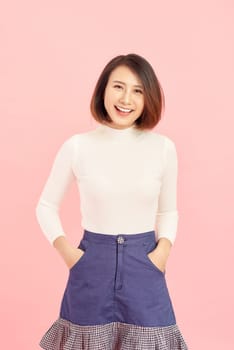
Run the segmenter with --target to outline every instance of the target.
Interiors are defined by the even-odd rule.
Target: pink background
[[[0,13],[1,57],[0,71],[1,119],[1,292],[1,348],[30,350],[39,349],[38,342],[42,335],[57,317],[61,300],[68,274],[67,268],[55,249],[51,247],[41,232],[35,217],[36,204],[51,167],[56,152],[63,141],[73,134],[94,128],[96,124],[89,113],[89,104],[94,85],[105,64],[115,55],[133,52],[140,54],[151,62],[165,91],[166,99],[166,110],[162,120],[155,130],[171,137],[176,143],[179,158],[178,207],[180,217],[177,238],[167,264],[167,281],[179,325],[190,350],[233,349],[233,246],[234,242],[233,187],[234,108],[233,104],[234,52],[233,38],[234,30],[234,6],[231,0],[207,1],[129,1],[121,0],[117,2],[106,0],[81,2],[77,1],[16,1],[2,1]],[[77,245],[82,234],[77,191],[73,186],[65,197],[61,210],[62,222],[71,242]]]

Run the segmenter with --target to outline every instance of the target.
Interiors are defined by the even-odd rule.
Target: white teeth
[[[118,109],[123,112],[131,112],[131,109],[125,109],[117,106]]]

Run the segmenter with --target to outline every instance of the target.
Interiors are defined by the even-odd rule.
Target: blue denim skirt
[[[68,279],[62,299],[58,317],[43,336],[39,344],[43,349],[50,350],[120,350],[128,350],[132,349],[143,350],[188,350],[187,346],[177,324],[164,273],[149,259],[148,254],[157,247],[155,231],[151,231],[134,234],[105,234],[84,230],[83,235],[78,247],[84,252],[80,259],[70,268]]]

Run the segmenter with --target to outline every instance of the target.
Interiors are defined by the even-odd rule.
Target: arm
[[[167,138],[165,139],[164,158],[164,169],[162,179],[162,183],[158,203],[158,210],[156,216],[156,230],[158,237],[158,242],[157,246],[149,255],[154,263],[163,271],[165,270],[166,263],[170,253],[170,251],[175,241],[178,223],[177,196],[177,188],[178,166],[177,151],[174,143],[171,139]]]
[[[75,175],[73,171],[73,161],[75,154],[75,143],[74,137],[71,137],[63,143],[57,153],[55,158],[49,175],[39,199],[36,208],[36,217],[42,231],[47,239],[58,251],[66,263],[68,267],[71,267],[72,263],[84,253],[81,250],[71,246],[66,237],[59,214],[61,203],[67,190],[75,179]]]

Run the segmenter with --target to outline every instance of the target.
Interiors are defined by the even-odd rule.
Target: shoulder
[[[68,148],[73,149],[71,148],[76,148],[79,143],[85,142],[91,137],[95,130],[91,130],[87,131],[78,133],[75,133],[66,138],[62,143],[62,145],[66,146]]]
[[[149,131],[148,133],[150,138],[155,142],[159,144],[161,144],[164,149],[171,148],[175,148],[175,144],[174,140],[170,137],[164,134],[157,132],[153,131]]]
[[[178,156],[177,155],[177,151],[175,141],[170,137],[164,134],[156,132],[152,131],[154,132],[151,132],[151,138],[154,140],[153,143],[155,149],[157,148],[162,155],[163,162],[165,167],[168,164],[175,164],[176,166]]]

